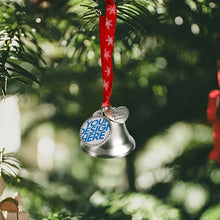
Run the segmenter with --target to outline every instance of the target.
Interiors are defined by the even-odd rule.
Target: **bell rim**
[[[136,146],[136,143],[133,137],[131,135],[130,138],[131,142],[132,140],[133,145],[129,150],[121,154],[115,155],[103,154],[99,154],[92,151],[86,149],[85,147],[81,146],[82,149],[84,153],[85,153],[93,157],[107,159],[120,158],[126,156],[131,153],[131,152],[135,150]],[[97,147],[99,147],[98,145]]]
[[[83,152],[93,157],[107,159],[111,159],[124,157],[131,153],[131,152],[135,150],[135,147],[132,147],[130,150],[125,153],[119,155],[115,155],[111,156],[106,154],[107,155],[100,155],[90,151],[88,151],[83,148],[82,147]]]

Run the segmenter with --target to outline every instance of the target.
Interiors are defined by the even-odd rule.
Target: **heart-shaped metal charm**
[[[106,110],[104,112],[105,116],[109,119],[113,121],[121,124],[125,122],[127,119],[129,115],[129,111],[125,106],[121,106],[119,107],[110,107]]]

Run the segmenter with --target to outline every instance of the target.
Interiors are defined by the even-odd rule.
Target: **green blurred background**
[[[30,219],[43,220],[65,219],[106,220],[111,219],[130,220],[220,220],[220,168],[218,164],[208,160],[208,155],[213,146],[211,123],[207,123],[206,112],[209,91],[218,88],[216,73],[216,61],[220,56],[220,4],[218,0],[115,0],[118,12],[113,59],[114,71],[114,78],[111,102],[113,106],[127,106],[130,112],[126,125],[129,132],[136,141],[136,150],[127,157],[115,159],[102,159],[90,157],[81,151],[79,144],[79,130],[82,123],[101,107],[102,96],[102,81],[100,61],[98,14],[105,7],[104,0],[29,0],[25,1],[0,1],[0,35],[1,69],[0,82],[2,89],[2,97],[0,105],[0,146],[16,153],[22,164],[21,177],[30,181],[18,183],[8,181],[7,194],[18,190],[23,198],[24,209],[30,213]],[[34,189],[33,184],[39,184]]]

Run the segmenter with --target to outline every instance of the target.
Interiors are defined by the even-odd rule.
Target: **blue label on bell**
[[[102,116],[97,116],[89,118],[87,121],[85,121],[81,127],[80,131],[80,135],[81,141],[83,141],[85,145],[90,146],[98,146],[105,143],[109,138],[111,133],[111,127],[110,123],[108,119]]]

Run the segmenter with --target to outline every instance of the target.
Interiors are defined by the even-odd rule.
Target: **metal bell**
[[[105,111],[98,111],[94,113],[92,117],[85,122],[82,126],[80,131],[81,141],[80,145],[84,152],[92,156],[96,157],[109,158],[113,158],[122,157],[127,155],[135,149],[135,141],[132,136],[128,132],[125,123],[126,118],[127,119],[128,115],[125,118],[125,114],[123,114],[123,120],[119,117],[112,117],[114,110],[112,107],[110,115],[108,111]],[[119,106],[115,111],[122,110]],[[103,117],[103,112],[106,114]],[[122,109],[126,107],[121,107]]]

